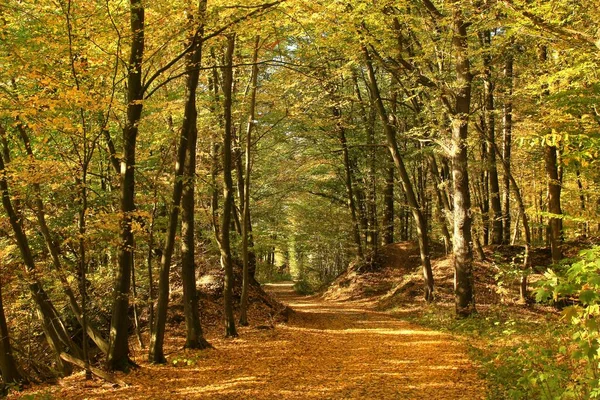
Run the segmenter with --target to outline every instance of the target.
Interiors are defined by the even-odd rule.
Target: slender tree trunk
[[[135,179],[135,159],[138,125],[143,108],[142,65],[144,49],[144,8],[141,0],[130,0],[131,28],[132,39],[128,66],[127,119],[123,132],[123,156],[121,160],[121,210],[123,217],[121,224],[120,247],[118,253],[118,268],[115,281],[107,365],[109,370],[116,370],[127,371],[130,366],[128,337],[129,317],[128,313],[131,270],[133,265],[134,245],[132,225],[132,213],[135,209],[134,197]]]
[[[364,255],[363,250],[359,224],[357,216],[357,211],[355,202],[353,177],[345,133],[345,130],[341,121],[341,110],[337,107],[333,107],[333,114],[337,121],[336,124],[336,129],[342,150],[345,175],[344,181],[346,186],[348,207],[351,214],[354,240],[357,247],[357,256],[362,259]]]
[[[0,371],[2,375],[2,380],[4,384],[13,384],[26,381],[19,371],[15,360],[12,353],[12,348],[3,305],[1,287],[0,283],[0,363]]]
[[[561,206],[561,180],[559,172],[558,157],[558,143],[547,138],[544,147],[544,158],[547,181],[548,201],[548,211],[551,215],[549,219],[548,232],[548,237],[550,244],[553,263],[558,263],[562,258],[562,253],[560,247],[562,239],[562,231],[561,227],[562,223],[561,217],[562,213]],[[538,48],[538,58],[541,65],[544,65],[547,61],[547,47],[543,45]],[[541,97],[547,97],[550,93],[547,85],[543,85]]]
[[[525,303],[527,295],[527,278],[529,273],[530,263],[530,250],[532,246],[532,235],[528,217],[526,213],[525,204],[519,187],[510,170],[510,161],[502,156],[501,161],[504,170],[504,174],[510,181],[510,187],[512,188],[519,210],[519,215],[522,219],[525,239],[525,251],[522,269],[524,270],[521,278],[520,293],[521,301]],[[515,224],[515,238],[517,233],[517,229],[519,224],[519,217]],[[500,150],[496,147],[497,154],[500,154]],[[514,245],[514,237],[512,243]]]
[[[582,217],[585,217],[586,205],[586,201],[584,189],[583,184],[581,177],[581,172],[579,166],[576,170],[577,183],[579,194],[580,205],[580,209]],[[588,231],[588,222],[586,221],[580,224],[581,237],[587,237]]]
[[[37,310],[41,321],[47,341],[56,358],[57,365],[62,375],[68,375],[72,373],[72,369],[70,365],[63,362],[59,355],[70,348],[75,353],[79,356],[79,350],[72,341],[60,317],[40,283],[34,275],[35,269],[35,265],[27,237],[20,223],[19,218],[14,209],[11,201],[6,178],[4,161],[0,156],[0,188],[3,206],[7,215],[25,266],[25,271],[31,281],[28,285],[33,299],[39,309]]]
[[[57,275],[61,283],[61,285],[69,301],[69,305],[76,318],[83,329],[83,313],[74,293],[63,272],[63,268],[60,256],[60,247],[54,239],[46,221],[46,214],[44,205],[41,194],[41,187],[39,183],[33,183],[32,187],[34,194],[34,210],[39,227]],[[103,353],[107,355],[108,349],[108,343],[97,328],[92,324],[87,321],[85,325],[89,336]],[[35,158],[29,136],[23,125],[17,122],[17,129],[23,142],[27,154],[33,161]]]
[[[485,141],[481,141],[481,163],[483,167],[479,181],[479,185],[481,197],[480,205],[482,222],[482,227],[483,245],[487,246],[489,243],[490,229],[489,206],[490,201],[489,196],[489,162],[488,145]]]
[[[429,161],[430,171],[434,181],[434,190],[437,202],[437,210],[436,214],[444,240],[445,253],[449,254],[451,251],[452,242],[450,233],[448,229],[447,217],[451,212],[447,197],[445,197],[445,193],[440,188],[440,184],[441,184],[436,160],[434,155],[431,155]]]
[[[252,87],[251,90],[250,107],[246,134],[245,159],[244,172],[245,180],[242,220],[242,243],[243,273],[242,292],[240,304],[240,325],[244,326],[248,325],[247,311],[248,305],[248,297],[250,274],[250,263],[249,240],[251,224],[250,217],[250,184],[251,162],[252,130],[255,123],[255,117],[256,99],[258,75],[258,54],[260,43],[260,36],[255,37],[255,45],[253,55],[253,62],[251,82]]]
[[[227,48],[225,58],[225,64],[223,70],[224,114],[224,119],[225,127],[223,141],[223,156],[224,196],[223,212],[221,230],[221,238],[219,242],[222,266],[225,271],[224,292],[225,324],[225,331],[226,337],[237,337],[233,310],[233,265],[230,244],[230,230],[233,199],[233,182],[231,173],[232,165],[231,153],[232,133],[232,97],[233,75],[233,55],[235,44],[235,34],[228,34]]]
[[[391,164],[386,169],[386,185],[384,193],[384,202],[383,219],[382,223],[383,227],[382,245],[390,244],[394,242],[394,175],[395,167],[391,159]]]
[[[454,194],[454,223],[453,246],[455,261],[455,303],[457,316],[467,316],[475,312],[475,304],[472,265],[473,261],[471,228],[472,220],[470,213],[471,203],[469,185],[467,147],[468,127],[468,118],[470,111],[472,77],[468,55],[467,26],[463,18],[459,3],[453,2],[453,32],[452,44],[455,54],[458,89],[455,94],[455,107],[452,124],[452,152],[451,157]]]
[[[425,280],[425,298],[428,302],[433,300],[434,281],[431,266],[429,245],[427,231],[427,223],[414,191],[413,186],[399,151],[394,127],[390,121],[381,97],[372,63],[371,57],[366,47],[363,44],[362,49],[366,62],[370,88],[372,92],[375,105],[386,134],[387,144],[395,165],[398,170],[403,189],[407,199],[408,204],[411,209],[415,223],[420,252],[422,267]]]
[[[561,221],[560,217],[555,217],[562,215],[560,196],[561,196],[561,188],[557,166],[557,146],[546,144],[544,148],[544,155],[546,171],[548,182],[548,212],[552,215],[549,219],[549,234],[552,258],[553,262],[556,263],[562,259],[562,253],[560,247],[562,238],[561,225]]]
[[[80,182],[80,194],[81,208],[79,214],[78,228],[79,232],[79,270],[80,278],[79,282],[81,299],[82,352],[86,380],[92,380],[92,375],[90,365],[88,343],[88,322],[87,305],[88,301],[87,290],[87,252],[85,239],[86,231],[86,220],[88,204],[87,186],[88,160],[89,162],[87,136],[85,128],[83,134],[83,147],[82,156],[83,160],[81,181]]]
[[[184,243],[182,247],[182,277],[184,281],[184,312],[186,319],[187,335],[186,339],[189,340],[190,328],[201,336],[201,329],[199,329],[199,318],[196,304],[197,327],[190,327],[188,317],[194,318],[193,314],[188,316],[190,304],[189,292],[190,278],[192,282],[193,288],[195,292],[195,272],[191,278],[189,274],[190,252],[193,272],[193,251],[187,247],[189,239],[187,235],[191,234],[192,246],[193,250],[193,186],[189,180],[193,178],[193,171],[189,172],[192,168],[195,170],[195,143],[197,135],[197,130],[196,126],[197,114],[195,99],[199,76],[198,66],[201,60],[201,40],[194,31],[188,38],[188,43],[193,47],[186,56],[186,101],[175,168],[173,190],[167,235],[162,255],[159,282],[159,290],[156,313],[156,321],[151,339],[149,360],[154,363],[166,363],[163,347],[170,288],[169,277],[172,257],[174,249],[180,209],[183,194],[184,198],[183,210],[189,212],[184,216],[188,219],[182,223],[182,234]],[[190,233],[187,224],[190,218],[189,209],[190,205],[191,209],[192,228]],[[191,185],[191,205],[190,202],[190,189],[185,198],[184,187]],[[199,5],[202,19],[205,2],[201,1]],[[192,13],[189,19],[193,19]]]
[[[507,166],[507,172],[504,173],[503,178],[503,244],[510,244],[511,227],[510,202],[510,186],[511,160],[512,132],[512,105],[513,83],[513,57],[510,50],[506,57],[504,68],[504,76],[506,88],[505,91],[505,98],[503,108],[503,147],[502,151],[504,162]]]
[[[489,197],[492,214],[491,235],[491,244],[502,244],[503,227],[503,223],[498,175],[496,161],[496,148],[490,143],[489,148],[488,166],[489,176]],[[495,115],[494,84],[492,81],[492,59],[491,54],[484,55],[484,81],[485,103],[485,126],[487,133],[487,141],[495,143]],[[484,48],[489,51],[491,47],[492,36],[490,30],[485,30],[481,35]]]

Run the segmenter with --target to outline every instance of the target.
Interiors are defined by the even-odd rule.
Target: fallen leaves
[[[280,285],[269,288],[281,299],[295,309],[288,323],[269,330],[240,328],[240,339],[208,338],[216,349],[201,351],[181,350],[183,338],[169,340],[166,349],[170,363],[164,365],[152,365],[142,362],[142,368],[127,375],[119,375],[131,386],[123,388],[114,388],[98,382],[94,385],[85,384],[81,374],[61,380],[61,385],[45,387],[35,393],[47,393],[50,398],[73,399],[214,399],[409,399],[435,398],[444,399],[484,399],[485,388],[467,357],[463,346],[455,341],[448,335],[424,329],[394,318],[385,313],[372,311],[357,304],[325,302],[315,298],[303,298],[292,293],[291,285]],[[21,395],[34,393],[31,389]]]

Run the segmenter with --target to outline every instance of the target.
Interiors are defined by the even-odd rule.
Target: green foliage
[[[295,291],[299,294],[305,295],[309,295],[314,294],[315,291],[313,285],[305,278],[301,278],[300,280],[296,281],[293,287]]]
[[[568,356],[568,336],[563,325],[559,324],[553,319],[546,320],[526,314],[523,309],[505,306],[493,308],[473,317],[456,319],[451,311],[437,308],[432,308],[414,321],[418,323],[463,337],[468,344],[471,357],[480,365],[480,373],[488,385],[487,398],[491,400],[508,399],[514,400],[535,399],[570,399],[581,398],[581,389],[573,378],[574,364]]]
[[[175,367],[188,367],[192,366],[197,365],[202,358],[203,358],[203,354],[199,353],[192,356],[181,357],[181,356],[174,358],[171,362],[171,364]]]
[[[573,372],[574,387],[580,392],[591,398],[600,398],[600,371],[599,367],[600,359],[600,331],[598,322],[600,317],[600,246],[579,252],[580,260],[572,263],[564,272],[546,271],[544,280],[540,282],[536,294],[538,301],[548,300],[562,304],[573,304],[564,308],[562,314],[564,319],[569,325],[570,343],[568,347],[561,348],[562,353],[569,357],[577,368]]]

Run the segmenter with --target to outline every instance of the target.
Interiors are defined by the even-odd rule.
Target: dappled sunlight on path
[[[174,353],[169,356],[170,365],[162,366],[143,364],[141,369],[121,378],[131,386],[117,389],[97,383],[88,387],[81,384],[81,375],[62,380],[61,387],[48,387],[46,391],[55,398],[82,399],[245,399],[484,399],[484,387],[466,356],[466,349],[448,335],[424,329],[394,318],[385,313],[372,311],[357,304],[324,302],[316,297],[302,297],[293,293],[291,284],[267,285],[266,289],[295,310],[288,322],[271,329],[242,328],[238,339],[209,338],[215,349],[201,352],[176,350],[182,343],[172,343]],[[173,360],[180,360],[177,365],[186,364],[180,367],[173,367]]]

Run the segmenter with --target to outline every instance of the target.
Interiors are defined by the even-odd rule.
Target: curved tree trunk
[[[19,221],[18,216],[13,207],[8,189],[8,183],[6,179],[5,168],[3,157],[0,155],[0,188],[2,199],[2,203],[12,229],[25,266],[25,271],[28,277],[31,281],[28,285],[33,299],[38,309],[37,312],[40,318],[47,342],[54,353],[59,370],[62,375],[68,375],[72,373],[72,369],[70,364],[66,363],[60,358],[60,354],[70,349],[76,356],[80,356],[80,351],[77,346],[73,343],[60,317],[40,283],[34,275],[35,265],[27,237]]]
[[[422,267],[425,280],[425,298],[428,302],[433,300],[434,281],[431,266],[429,245],[427,231],[427,222],[424,216],[414,191],[413,186],[399,151],[396,139],[396,132],[388,117],[387,112],[383,103],[377,83],[370,55],[364,44],[362,48],[366,61],[370,87],[373,94],[374,102],[383,125],[386,136],[388,148],[390,152],[400,176],[401,181],[407,200],[408,204],[411,209],[415,223],[420,252]]]

